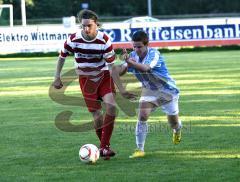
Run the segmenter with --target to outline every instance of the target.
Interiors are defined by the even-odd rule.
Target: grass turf
[[[217,181],[221,180],[238,181],[239,177],[240,155],[239,135],[240,123],[240,55],[238,51],[217,51],[219,52],[165,53],[167,66],[181,91],[180,102],[180,115],[184,125],[182,143],[176,146],[172,144],[171,139],[172,133],[167,124],[165,115],[159,110],[153,113],[149,119],[150,129],[145,148],[147,154],[145,158],[139,159],[127,159],[135,148],[134,129],[137,116],[130,116],[137,107],[137,103],[130,103],[118,96],[117,100],[119,107],[119,111],[112,139],[112,147],[119,154],[109,161],[100,160],[94,165],[86,165],[80,162],[78,156],[78,151],[81,145],[88,143],[98,144],[94,131],[78,132],[65,132],[57,128],[54,120],[57,114],[63,111],[72,111],[71,123],[78,125],[91,120],[91,116],[85,107],[58,104],[49,98],[49,87],[52,81],[55,69],[56,59],[52,57],[40,58],[0,58],[0,125],[0,181],[123,181],[191,181],[195,180],[202,181]],[[79,87],[76,79],[66,90],[66,95],[79,97]],[[66,61],[63,73],[73,68],[72,57]],[[127,84],[128,90],[139,91],[138,84]],[[134,82],[133,76],[127,75],[123,80]]]

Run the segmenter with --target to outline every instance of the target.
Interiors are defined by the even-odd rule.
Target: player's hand
[[[126,49],[122,49],[122,55],[121,55],[123,60],[125,60],[129,59],[129,56]]]
[[[63,86],[63,84],[60,78],[55,78],[54,82],[52,83],[52,87],[53,85],[55,89],[61,89]]]
[[[127,99],[132,100],[136,100],[137,96],[136,94],[131,93],[127,91],[125,91],[121,93],[122,96]]]
[[[129,66],[133,66],[136,62],[136,60],[132,58],[130,58],[126,60],[126,62]]]

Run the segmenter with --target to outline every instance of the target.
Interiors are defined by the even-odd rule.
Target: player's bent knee
[[[113,105],[106,105],[106,112],[107,114],[112,116],[116,116],[116,107]]]

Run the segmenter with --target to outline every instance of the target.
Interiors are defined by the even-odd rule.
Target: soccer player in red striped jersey
[[[109,159],[116,154],[114,151],[110,149],[110,140],[114,126],[114,122],[116,115],[115,89],[113,80],[114,76],[111,77],[111,67],[115,59],[115,53],[110,38],[105,33],[98,31],[98,17],[96,13],[90,10],[83,10],[79,12],[78,17],[81,27],[80,31],[74,33],[65,41],[64,46],[58,59],[55,78],[53,85],[56,89],[60,89],[63,85],[60,77],[62,68],[66,57],[71,54],[74,54],[76,72],[79,76],[79,84],[87,106],[89,111],[92,115],[94,120],[96,133],[100,141],[100,155],[105,159]],[[106,113],[103,115],[101,108],[101,100],[105,103]],[[120,93],[127,98],[131,98],[135,96],[128,92]]]

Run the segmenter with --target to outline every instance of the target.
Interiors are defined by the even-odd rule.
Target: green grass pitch
[[[119,105],[119,111],[112,139],[112,148],[117,151],[117,156],[108,161],[99,160],[95,165],[88,165],[81,163],[78,157],[78,152],[81,145],[88,143],[98,144],[94,131],[76,132],[68,132],[60,130],[55,123],[55,117],[62,111],[72,111],[71,123],[76,126],[91,120],[91,116],[87,111],[86,107],[59,104],[49,98],[49,87],[53,79],[57,59],[53,57],[41,58],[0,58],[0,65],[0,181],[195,181],[238,181],[240,176],[240,65],[240,56],[239,51],[219,51],[212,52],[168,53],[164,54],[167,66],[181,91],[180,100],[180,116],[184,125],[182,142],[176,146],[172,144],[171,137],[172,133],[167,124],[165,115],[159,110],[152,114],[149,120],[150,129],[145,148],[147,156],[141,159],[131,159],[127,158],[135,148],[134,128],[137,116],[130,115],[135,111],[137,104],[128,102],[117,95],[117,101]],[[66,96],[81,97],[77,80],[74,80],[66,90]],[[139,86],[130,74],[123,78],[126,82],[130,81],[126,88],[133,91],[139,91]],[[67,58],[63,73],[73,68],[73,58]]]

